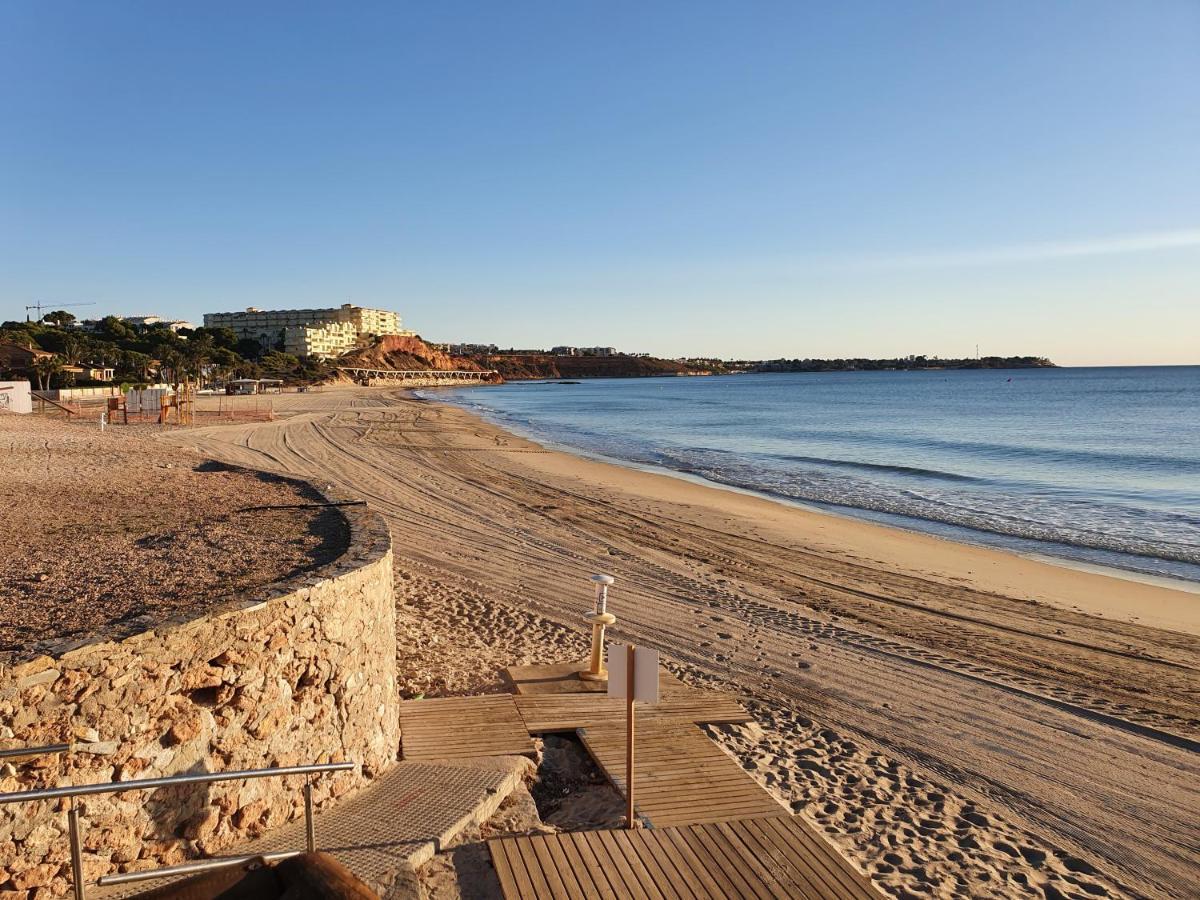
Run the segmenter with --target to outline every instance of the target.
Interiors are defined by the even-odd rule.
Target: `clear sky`
[[[0,4],[0,319],[23,318],[25,303],[95,302],[77,315],[150,313],[198,320],[204,311],[353,302],[395,309],[426,338],[518,345],[599,344],[652,353],[760,357],[999,353],[1045,354],[1065,364],[1200,363],[1200,4],[1197,0],[704,3],[700,2],[148,3],[10,1]]]

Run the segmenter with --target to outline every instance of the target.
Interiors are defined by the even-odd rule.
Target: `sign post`
[[[635,705],[637,701],[655,703],[659,701],[658,650],[637,647],[631,645],[610,645],[608,665],[608,697],[626,700],[627,741],[626,766],[626,829],[635,828],[634,806],[635,802]]]

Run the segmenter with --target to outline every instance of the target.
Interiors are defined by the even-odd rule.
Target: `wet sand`
[[[395,545],[402,689],[429,694],[499,689],[499,666],[583,656],[582,613],[591,601],[585,576],[601,570],[618,578],[611,597],[617,636],[661,648],[686,680],[734,692],[746,702],[759,724],[712,733],[748,770],[823,831],[880,884],[900,896],[1187,896],[1200,876],[1200,599],[1194,594],[1055,566],[1025,558],[787,506],[763,499],[545,450],[457,409],[380,389],[343,389],[279,398],[280,421],[173,432],[168,437],[220,460],[311,478],[363,496],[390,520]]]

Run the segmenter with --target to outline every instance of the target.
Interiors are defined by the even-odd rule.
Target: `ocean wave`
[[[959,492],[941,494],[888,489],[879,483],[842,476],[823,476],[818,473],[773,472],[753,467],[704,465],[698,461],[680,466],[680,470],[720,483],[790,499],[852,509],[861,509],[952,525],[973,530],[1064,545],[1200,565],[1200,533],[1191,517],[1172,523],[1148,516],[1141,510],[1119,507],[1113,504],[1039,502],[1023,495]]]
[[[979,482],[985,480],[976,477],[957,473],[934,469],[902,465],[882,464],[802,455],[772,454],[778,460],[810,463],[818,465],[903,475],[913,475],[947,481],[962,482]]]

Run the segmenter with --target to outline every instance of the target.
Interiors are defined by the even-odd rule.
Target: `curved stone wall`
[[[352,531],[348,550],[333,563],[271,588],[266,595],[222,604],[198,619],[172,622],[125,640],[91,643],[0,669],[0,748],[73,742],[71,753],[0,767],[0,793],[41,787],[334,761],[354,762],[354,771],[318,779],[313,797],[320,806],[373,778],[398,757],[399,731],[391,541],[384,521],[363,506],[342,507]],[[80,798],[85,867],[89,882],[107,872],[145,869],[178,862],[195,853],[211,853],[303,814],[301,775]],[[66,895],[70,870],[64,802],[0,805],[0,897],[36,899]]]

